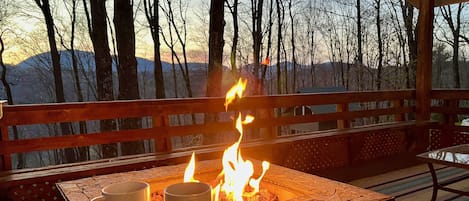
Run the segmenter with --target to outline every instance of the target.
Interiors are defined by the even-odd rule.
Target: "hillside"
[[[16,65],[18,67],[23,68],[40,67],[51,66],[51,60],[49,52],[45,52],[28,58]],[[94,53],[85,51],[76,51],[75,53],[78,59],[78,65],[82,68],[88,70],[94,71],[95,69]],[[137,67],[139,72],[153,72],[153,61],[143,58],[137,56]],[[72,61],[71,52],[67,51],[59,51],[60,59],[62,68],[67,69],[72,69]],[[189,69],[197,69],[204,68],[206,64],[200,63],[189,63]],[[166,62],[162,62],[163,72],[170,72],[172,69],[172,65]],[[113,62],[113,71],[116,71],[116,61],[114,57]]]

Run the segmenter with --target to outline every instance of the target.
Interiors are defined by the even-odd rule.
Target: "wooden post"
[[[350,128],[350,121],[346,119],[339,119],[341,120],[337,120],[337,128],[342,129],[346,128]],[[336,107],[336,111],[339,112],[346,112],[350,109],[348,109],[348,104],[337,104]]]
[[[417,128],[415,141],[412,143],[416,143],[416,151],[420,152],[427,149],[429,141],[429,135],[428,130],[421,126],[426,121],[430,119],[430,95],[432,87],[432,58],[433,36],[433,28],[434,10],[435,0],[421,0],[419,8],[418,25],[418,42],[417,62],[416,85],[416,112]]]
[[[6,101],[2,100],[1,102],[0,100],[0,133],[1,131],[0,141],[8,141],[9,139],[8,126],[3,123],[3,108]],[[12,169],[11,158],[10,154],[6,154],[4,155],[0,155],[0,169],[1,171],[10,170]]]
[[[431,83],[432,79],[432,58],[433,36],[434,3],[434,0],[420,0],[420,7],[418,21],[418,43],[417,64],[416,87],[416,104],[417,120],[418,122],[425,121],[430,119],[430,94],[432,87]]]

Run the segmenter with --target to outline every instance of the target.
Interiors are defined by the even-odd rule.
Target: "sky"
[[[5,9],[14,15],[9,20],[8,29],[12,30],[4,35],[6,50],[3,55],[5,63],[15,65],[31,56],[49,51],[47,36],[43,15],[33,0],[0,0],[0,4],[5,1],[14,2],[16,9]],[[208,46],[209,0],[173,0],[173,4],[176,8],[175,13],[179,18],[177,2],[181,1],[186,3],[187,37],[186,49],[188,54],[188,62],[208,62]],[[252,62],[252,40],[250,21],[251,12],[249,8],[249,0],[241,0],[238,17],[240,26],[237,59],[237,65],[245,65]],[[136,44],[136,56],[153,60],[153,43],[143,11],[142,0],[134,0]],[[70,25],[70,17],[64,2],[71,2],[60,0],[50,0],[55,23],[60,34],[64,35],[65,43],[69,45]],[[87,25],[81,0],[78,0],[78,19],[75,43],[75,50],[94,51],[89,37]],[[223,61],[226,66],[231,66],[229,57],[233,32],[232,17],[225,6],[225,15],[224,56]],[[314,63],[328,62],[330,56],[323,38],[315,37],[318,46],[314,57]],[[297,44],[297,54],[303,54],[302,60],[297,58],[297,63],[310,63],[310,57],[306,56],[309,44]],[[163,61],[171,62],[171,52],[160,35],[161,46],[160,50]],[[306,23],[302,20],[296,30],[303,33],[297,35],[298,40],[306,40]],[[168,36],[168,23],[160,8],[160,24],[164,35]],[[113,1],[107,1],[108,15],[112,25],[113,13]],[[305,11],[304,7],[298,7],[297,19],[303,16]],[[58,36],[56,33],[56,41],[59,49],[63,50]],[[290,52],[289,40],[285,40],[286,51]],[[264,12],[264,19],[268,18],[268,12]],[[113,42],[109,41],[111,50],[113,50]],[[285,33],[287,39],[291,34]],[[180,54],[180,46],[176,51]],[[298,5],[303,6],[299,0]],[[5,27],[0,26],[0,31]],[[268,25],[264,22],[264,28]],[[108,29],[110,36],[112,31]],[[275,56],[271,51],[271,57]],[[285,30],[289,27],[285,25]],[[322,34],[317,31],[317,35]]]
[[[42,39],[47,39],[47,34],[42,14],[37,6],[31,1],[10,0],[17,6],[13,15],[10,14],[8,18],[8,24],[0,26],[6,27],[3,30],[7,29],[3,36],[6,48],[3,56],[5,64],[16,64],[24,60],[33,55],[50,50],[47,41]],[[187,10],[188,30],[188,37],[187,48],[191,61],[196,62],[204,62],[207,60],[206,51],[202,48],[203,44],[192,42],[196,39],[203,38],[203,33],[200,28],[207,25],[201,22],[200,17],[208,19],[208,16],[200,16],[200,13],[209,13],[205,8],[208,1],[204,3],[202,0],[192,0],[188,2]],[[151,59],[153,58],[153,41],[146,25],[146,21],[141,10],[143,6],[143,4],[138,12],[135,24],[136,38],[136,56]],[[78,1],[80,5],[79,16],[81,22],[77,25],[77,29],[81,29],[76,32],[77,40],[82,40],[82,46],[76,47],[78,49],[92,50],[86,25],[86,21],[82,7],[82,1]],[[69,15],[64,6],[64,3],[60,0],[51,0],[54,6],[53,12],[55,23],[58,27],[65,27],[65,29],[70,29]],[[171,55],[169,49],[163,44],[161,45],[162,57],[165,61],[170,61]],[[109,17],[112,21],[112,1],[107,1]],[[57,44],[59,49],[63,49],[57,36]],[[69,30],[64,31],[60,34],[69,33]],[[160,23],[166,23],[165,20],[160,20]],[[168,25],[162,24],[163,28]],[[40,48],[33,46],[35,45],[40,46]],[[195,16],[194,12],[199,13]],[[36,52],[39,49],[43,51]],[[198,31],[195,27],[199,27]],[[110,42],[111,47],[113,42]]]

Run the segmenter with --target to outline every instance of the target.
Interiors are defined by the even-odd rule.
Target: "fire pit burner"
[[[393,200],[392,197],[382,194],[343,183],[335,181],[272,164],[261,183],[261,189],[265,189],[271,192],[275,192],[280,201],[301,201],[324,200],[371,200],[376,201]],[[100,190],[107,185],[124,181],[137,180],[146,181],[151,185],[150,189],[153,194],[164,189],[168,185],[181,182],[184,171],[187,164],[181,164],[179,165],[158,167],[144,170],[110,174],[57,183],[57,186],[67,201],[83,201],[100,195]],[[209,161],[199,161],[196,176],[201,181],[210,181],[214,179],[219,172],[221,168],[220,160],[211,160]],[[253,161],[255,166],[259,167],[260,161]],[[254,174],[260,174],[259,172]]]

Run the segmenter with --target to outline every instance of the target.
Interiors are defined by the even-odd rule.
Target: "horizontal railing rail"
[[[457,89],[448,90],[440,89],[436,89],[431,92],[431,97],[434,104],[431,105],[430,111],[437,114],[441,114],[443,119],[440,119],[447,124],[453,125],[461,120],[465,116],[469,117],[469,90]],[[458,115],[463,115],[459,117]]]
[[[221,132],[234,131],[233,122],[229,117],[213,122],[204,122],[203,114],[212,113],[223,113],[228,116],[235,111],[248,111],[256,116],[256,120],[245,129],[267,129],[267,135],[260,135],[261,139],[272,139],[280,136],[279,127],[313,122],[336,121],[338,128],[350,128],[352,120],[362,118],[376,118],[380,116],[388,116],[396,122],[406,121],[405,114],[415,113],[415,108],[411,102],[415,100],[415,90],[403,90],[401,91],[357,92],[345,92],[321,94],[298,94],[245,97],[227,109],[230,114],[225,114],[224,98],[201,98],[179,99],[149,100],[116,101],[98,102],[19,105],[3,105],[3,117],[0,121],[1,132],[0,151],[4,170],[11,169],[11,154],[88,146],[131,141],[151,139],[155,140],[155,145],[165,149],[156,149],[157,152],[170,152],[174,150],[171,146],[171,137],[199,134],[210,135],[215,135]],[[146,128],[97,132],[93,133],[81,133],[70,135],[49,135],[24,139],[11,139],[11,126],[18,126],[86,121],[94,121],[127,118],[142,118],[144,117],[151,118],[151,124]],[[290,114],[285,114],[288,108],[320,105],[336,105],[336,111],[328,113],[321,113],[295,116]],[[170,123],[170,117],[178,115],[197,115],[202,122],[179,125]],[[371,107],[350,110],[351,104],[376,105]],[[378,102],[386,102],[385,107],[379,106]],[[166,147],[160,145],[166,143]]]

